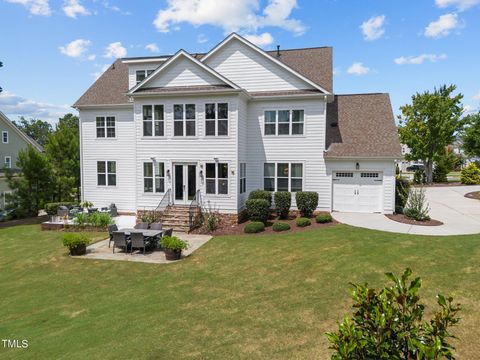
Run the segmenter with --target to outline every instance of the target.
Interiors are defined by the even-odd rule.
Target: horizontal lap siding
[[[239,98],[238,133],[238,164],[237,166],[239,170],[237,174],[237,181],[241,180],[240,179],[240,163],[246,163],[247,168],[246,169],[247,173],[246,182],[248,187],[250,172],[251,171],[249,167],[247,151],[248,147],[248,139],[247,116],[247,112],[248,106],[247,102],[243,98]],[[246,192],[240,195],[240,186],[238,186],[238,209],[240,210],[244,208],[245,203],[248,193]]]
[[[164,63],[162,62],[145,62],[147,63],[137,64],[129,64],[128,68],[129,84],[129,89],[133,88],[136,84],[136,71],[139,70],[154,70]]]

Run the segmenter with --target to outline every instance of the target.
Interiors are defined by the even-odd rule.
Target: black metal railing
[[[190,229],[191,229],[197,226],[198,215],[199,216],[200,215],[199,211],[201,208],[201,194],[200,190],[197,190],[194,197],[191,202],[189,206],[189,225]]]
[[[164,212],[166,208],[172,204],[171,199],[171,189],[168,189],[165,193],[154,212],[159,212],[163,213]]]

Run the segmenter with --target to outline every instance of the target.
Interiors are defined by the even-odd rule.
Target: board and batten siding
[[[135,139],[133,135],[135,130],[133,118],[133,107],[122,109],[111,109],[79,110],[81,127],[82,199],[92,202],[95,207],[105,207],[115,203],[119,211],[135,211],[135,190],[136,186],[135,182],[136,176],[135,171]],[[116,186],[97,186],[97,161],[116,161]],[[96,116],[115,116],[116,122],[116,138],[96,138]]]
[[[319,201],[318,210],[330,210],[330,182],[326,175],[326,169],[323,154],[325,146],[325,125],[326,103],[321,100],[285,100],[253,102],[249,103],[248,112],[248,130],[247,145],[248,167],[248,192],[255,189],[263,189],[264,162],[277,162],[303,163],[303,191],[315,191],[319,193]],[[264,111],[271,110],[283,110],[304,110],[304,135],[264,136]],[[295,199],[292,193],[292,208],[296,206]]]
[[[139,70],[154,70],[158,68],[159,66],[163,64],[163,61],[158,61],[154,62],[144,62],[136,64],[128,64],[128,71],[129,89],[133,88],[137,83],[136,82],[136,71]]]
[[[237,40],[232,40],[206,60],[205,63],[216,71],[236,84],[250,92],[261,91],[296,90],[301,89],[313,89],[313,87],[263,55]]]

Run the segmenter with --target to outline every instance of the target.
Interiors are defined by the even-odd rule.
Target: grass
[[[463,306],[461,326],[454,332],[462,339],[458,344],[458,359],[476,358],[480,352],[480,286],[480,236],[430,237],[390,234],[342,225],[296,233],[252,236],[227,236],[214,238],[191,257],[181,262],[165,265],[125,262],[99,261],[69,258],[61,244],[61,233],[41,232],[37,224],[0,230],[0,335],[2,339],[29,339],[29,349],[0,349],[0,358],[49,359],[128,359],[325,359],[330,353],[324,333],[336,329],[336,322],[349,312],[348,282],[367,282],[378,287],[385,283],[384,272],[393,271],[399,273],[408,265],[423,279],[422,295],[430,310],[437,292],[454,296]],[[97,239],[100,234],[89,234]]]

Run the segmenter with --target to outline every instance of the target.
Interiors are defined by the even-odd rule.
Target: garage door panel
[[[356,171],[344,172],[334,172],[333,193],[333,202],[332,207],[334,211],[355,212],[362,212],[369,213],[382,211],[382,199],[383,191],[382,174],[379,172],[360,172]]]
[[[334,194],[335,194],[333,207],[335,211],[350,211],[348,210],[355,206],[355,200],[354,193],[356,189],[356,185],[344,184],[334,184]]]

